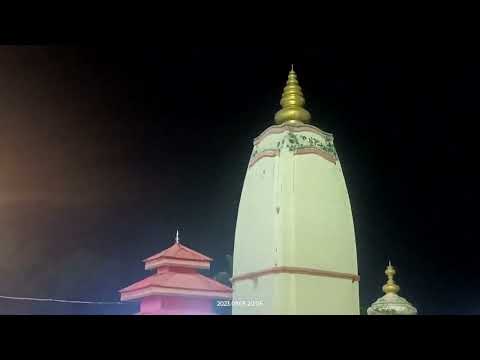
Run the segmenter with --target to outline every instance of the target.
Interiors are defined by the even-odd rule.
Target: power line
[[[0,299],[14,300],[29,301],[50,302],[67,303],[83,304],[106,305],[131,305],[131,304],[123,302],[118,302],[96,301],[89,301],[71,300],[59,299],[41,298],[19,297],[8,296],[4,296],[0,295]]]

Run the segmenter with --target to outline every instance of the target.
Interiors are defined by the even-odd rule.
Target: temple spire
[[[175,242],[178,244],[179,244],[179,233],[178,228],[176,232]]]
[[[417,315],[417,309],[404,298],[398,295],[400,288],[394,281],[394,275],[397,273],[389,260],[388,265],[385,271],[385,273],[388,279],[386,284],[382,288],[385,293],[385,295],[375,301],[367,310],[367,315]]]
[[[388,279],[386,284],[382,287],[383,291],[387,294],[391,293],[396,294],[399,292],[400,288],[395,282],[394,279],[396,272],[395,268],[392,266],[390,261],[389,259],[389,263],[385,271],[385,273]]]
[[[300,125],[303,123],[309,123],[311,118],[310,112],[303,108],[305,101],[302,90],[297,79],[297,76],[293,68],[293,63],[289,73],[287,82],[284,88],[280,103],[282,107],[275,115],[275,122],[279,125],[286,123],[293,125]]]

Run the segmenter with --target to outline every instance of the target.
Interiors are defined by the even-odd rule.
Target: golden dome
[[[303,107],[305,100],[295,72],[292,65],[291,71],[290,71],[286,85],[284,88],[280,103],[282,107],[275,115],[275,123],[279,125],[282,124],[287,123],[291,125],[298,125],[310,123],[311,116],[309,112],[305,109]]]

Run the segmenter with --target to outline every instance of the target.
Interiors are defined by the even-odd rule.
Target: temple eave
[[[196,269],[209,269],[210,265],[209,261],[186,260],[182,259],[166,258],[158,258],[153,260],[145,261],[145,270],[150,270],[155,269],[161,267],[165,267],[169,266],[174,267],[178,267]]]
[[[140,300],[143,298],[151,296],[176,296],[201,298],[220,299],[232,299],[232,291],[214,291],[193,289],[171,288],[155,286],[150,286],[144,288],[128,291],[120,290],[121,296],[121,301],[127,301]]]

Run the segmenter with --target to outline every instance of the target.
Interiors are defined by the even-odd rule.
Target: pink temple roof
[[[150,287],[156,287],[180,289],[209,291],[216,292],[232,292],[232,289],[214,280],[195,272],[176,272],[165,269],[158,273],[148,277],[119,291],[122,292],[126,292],[133,291]]]
[[[183,245],[179,243],[175,243],[174,245],[167,249],[142,261],[144,262],[151,261],[162,257],[167,258],[182,259],[186,260],[201,261],[212,261],[212,259]]]

